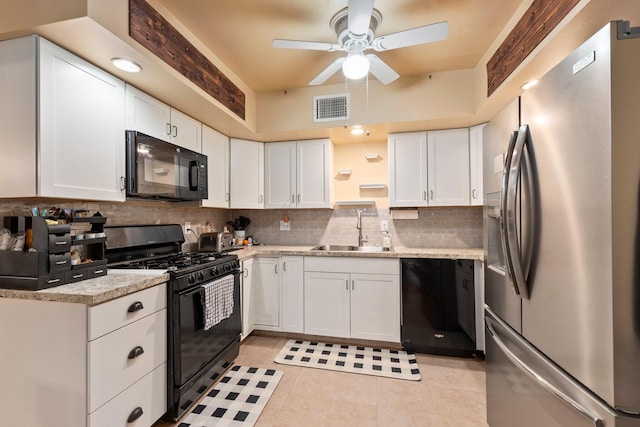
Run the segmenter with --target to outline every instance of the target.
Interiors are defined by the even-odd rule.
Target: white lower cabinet
[[[305,257],[304,290],[304,330],[306,334],[396,342],[400,342],[400,300],[399,263],[398,259],[386,259],[335,257]]]
[[[251,299],[255,329],[271,331],[294,332],[303,332],[303,256],[284,256],[282,257],[258,257],[253,260]]]
[[[243,340],[248,336],[249,336],[254,329],[255,321],[253,297],[253,293],[252,291],[254,280],[253,281],[254,269],[254,258],[250,258],[242,261],[241,273],[241,280],[242,284],[241,288],[242,292],[242,329],[241,340]]]
[[[0,375],[3,379],[3,387],[0,391],[0,406],[3,410],[2,425],[15,425],[35,427],[62,426],[69,427],[124,426],[150,426],[166,412],[166,283],[95,306],[88,307],[82,304],[0,298]]]

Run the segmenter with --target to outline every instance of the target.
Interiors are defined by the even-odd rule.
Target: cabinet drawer
[[[166,363],[164,363],[118,395],[102,407],[89,415],[87,422],[88,427],[117,427],[150,426],[166,412]],[[127,422],[128,417],[136,411],[139,407],[143,414],[136,420],[130,423]]]
[[[70,270],[71,266],[71,259],[69,252],[62,254],[49,254],[49,272],[52,273],[66,271]]]
[[[69,251],[71,247],[71,241],[72,239],[69,233],[60,235],[52,234],[48,234],[48,247],[50,253],[64,253]]]
[[[330,257],[310,256],[304,258],[304,271],[328,272],[343,273],[399,274],[399,260],[395,258],[368,258],[346,257]]]
[[[88,406],[90,414],[125,389],[162,364],[166,361],[166,310],[164,309],[93,341],[88,343]]]
[[[166,307],[166,284],[163,284],[150,288],[89,308],[88,323],[88,340],[90,341],[114,330],[122,327]]]

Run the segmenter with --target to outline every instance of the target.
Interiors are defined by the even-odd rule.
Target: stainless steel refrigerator
[[[484,128],[485,244],[485,323],[487,374],[487,421],[491,427],[588,426],[621,427],[640,426],[640,184],[640,30],[620,20],[608,24],[544,76],[534,88],[524,93]]]

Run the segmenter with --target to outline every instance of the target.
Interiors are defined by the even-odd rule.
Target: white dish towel
[[[233,314],[234,302],[234,275],[229,275],[208,283],[201,285],[204,290],[202,294],[202,300],[204,324],[204,330],[208,330]]]

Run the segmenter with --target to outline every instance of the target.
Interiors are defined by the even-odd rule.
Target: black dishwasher
[[[402,341],[403,349],[413,352],[462,357],[476,357],[480,352],[476,350],[475,318],[474,264],[472,260],[431,259],[424,258],[405,258],[401,260],[402,272]]]

